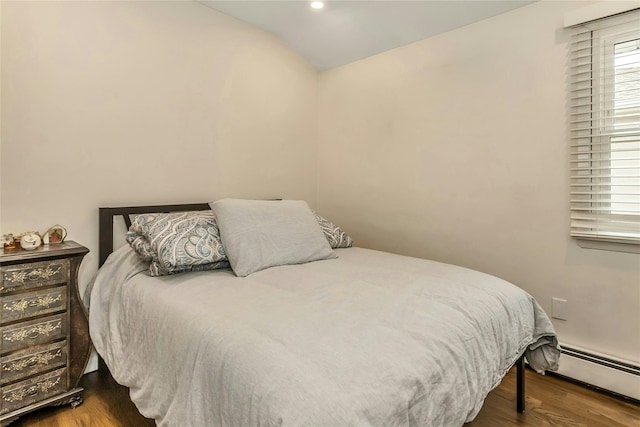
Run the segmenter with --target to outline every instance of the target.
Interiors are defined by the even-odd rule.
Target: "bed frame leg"
[[[525,363],[524,354],[516,361],[516,365],[517,373],[516,371],[517,379],[517,385],[516,383],[517,393],[516,401],[517,407],[517,413],[525,413]]]

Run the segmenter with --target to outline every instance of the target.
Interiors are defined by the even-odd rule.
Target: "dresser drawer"
[[[66,338],[67,330],[67,316],[65,312],[57,315],[22,323],[1,327],[1,338],[0,347],[4,353],[26,347],[44,343],[62,338]]]
[[[5,323],[9,321],[17,320],[43,314],[52,313],[58,311],[62,311],[66,309],[67,295],[67,286],[62,286],[53,289],[39,290],[34,291],[17,295],[6,296],[0,298],[1,303],[0,308],[0,322]]]
[[[58,259],[60,260],[43,261],[0,267],[0,292],[4,293],[15,290],[58,284],[67,283],[69,277],[70,263],[69,259]]]
[[[16,380],[55,368],[65,366],[67,361],[67,340],[48,345],[31,348],[8,355],[0,358],[0,382],[2,385]]]
[[[4,414],[11,411],[42,400],[63,392],[67,389],[67,382],[66,367],[58,370],[11,385],[2,387],[1,390],[1,407],[0,414]]]

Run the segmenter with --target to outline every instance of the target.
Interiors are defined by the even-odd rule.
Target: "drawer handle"
[[[38,336],[43,335],[50,336],[50,334],[59,329],[62,329],[62,321],[58,320],[55,324],[53,322],[49,322],[44,324],[40,324],[36,326],[29,329],[24,328],[8,332],[2,336],[2,340],[9,342],[15,342],[22,341],[26,339],[36,339]]]
[[[2,308],[3,310],[11,312],[24,312],[28,308],[40,308],[38,307],[48,308],[54,304],[61,302],[62,298],[62,294],[59,294],[54,297],[53,295],[47,295],[30,300],[22,300],[14,301],[11,303],[5,303]]]
[[[64,270],[62,270],[63,265],[52,265],[54,264],[42,268],[38,268],[28,272],[24,269],[6,272],[4,276],[4,282],[13,286],[19,286],[24,284],[29,281],[34,281],[40,279],[49,279],[59,273],[64,274]]]
[[[62,358],[62,349],[57,349],[57,351],[50,351],[42,353],[37,354],[33,356],[28,359],[21,359],[6,363],[2,365],[2,370],[5,372],[21,372],[26,368],[30,368],[35,366],[39,364],[44,365],[49,365],[53,360]]]
[[[2,395],[2,399],[7,402],[15,402],[22,401],[26,396],[32,397],[36,395],[41,391],[44,393],[47,393],[57,385],[61,382],[61,376],[57,376],[54,381],[54,378],[47,379],[37,384],[32,386],[27,389],[21,388],[17,390],[12,391]]]
[[[60,272],[62,270],[62,266],[58,266],[55,270],[50,267],[52,266],[47,266],[47,267],[31,271],[29,274],[29,280],[44,279],[49,279]]]

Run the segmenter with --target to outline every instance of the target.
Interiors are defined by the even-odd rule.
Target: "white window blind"
[[[640,9],[575,26],[570,48],[569,71],[570,172],[571,202],[571,235],[578,238],[640,245]]]

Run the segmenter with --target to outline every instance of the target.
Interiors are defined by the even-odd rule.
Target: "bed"
[[[517,410],[524,413],[524,359],[538,372],[558,369],[559,347],[551,322],[533,297],[508,282],[480,272],[446,264],[355,247],[332,249],[335,255],[319,261],[269,267],[239,278],[229,267],[151,277],[147,262],[126,245],[113,252],[114,218],[122,216],[130,229],[132,216],[144,213],[208,211],[210,204],[199,204],[100,208],[100,268],[88,292],[90,331],[94,347],[117,382],[130,388],[130,396],[142,415],[155,419],[158,426],[459,426],[474,419],[484,400],[512,366],[517,365]]]

